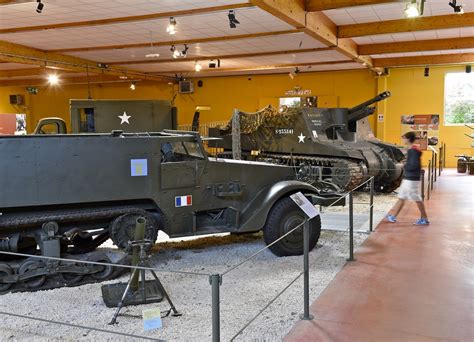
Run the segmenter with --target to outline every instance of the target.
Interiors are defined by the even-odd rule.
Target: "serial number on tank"
[[[275,129],[275,134],[285,135],[290,134],[294,134],[294,129],[286,128],[283,128],[279,129]]]

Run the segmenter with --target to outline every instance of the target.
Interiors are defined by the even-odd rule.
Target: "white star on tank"
[[[124,112],[122,116],[119,116],[117,117],[121,119],[121,123],[120,123],[121,125],[125,123],[130,124],[129,119],[132,117],[126,114],[128,113]]]
[[[304,139],[306,138],[301,132],[299,136],[298,135],[299,143],[304,143],[305,141]]]

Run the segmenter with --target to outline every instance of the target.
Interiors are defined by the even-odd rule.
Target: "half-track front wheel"
[[[297,226],[304,222],[306,216],[299,207],[295,204],[291,198],[285,197],[276,202],[270,211],[264,229],[264,240],[267,246]],[[268,248],[277,256],[286,256],[299,255],[303,254],[303,226],[302,226]],[[312,250],[316,245],[320,235],[321,227],[320,215],[310,220],[310,229],[309,250]]]
[[[129,252],[131,251],[129,242],[134,240],[137,217],[144,217],[146,221],[145,232],[145,239],[150,240],[154,243],[157,239],[158,233],[161,227],[159,221],[151,214],[143,210],[137,210],[137,212],[124,214],[114,219],[110,227],[110,236],[115,245],[121,249]]]

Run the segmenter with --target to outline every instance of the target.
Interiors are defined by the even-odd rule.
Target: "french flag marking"
[[[175,199],[175,207],[181,207],[192,206],[192,195],[188,195],[186,196],[176,196]]]

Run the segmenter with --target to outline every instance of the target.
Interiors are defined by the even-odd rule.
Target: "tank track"
[[[55,273],[51,274],[52,269],[59,266],[59,263],[54,261],[50,262],[46,261],[44,267],[36,270],[31,270],[31,272],[36,272],[36,279],[45,276],[46,278],[42,285],[35,287],[27,286],[25,281],[18,281],[13,284],[9,288],[5,289],[5,284],[0,283],[0,295],[9,293],[26,292],[32,292],[55,289],[65,287],[74,287],[89,284],[101,283],[101,282],[117,278],[128,272],[128,268],[115,267],[109,266],[105,271],[103,266],[82,264],[82,268],[83,276],[80,280],[71,282],[61,276],[60,273]],[[19,276],[18,272],[22,264],[14,267],[11,267],[9,263],[0,262],[0,278],[5,277],[5,273],[1,272],[6,264],[10,266],[13,272],[10,276],[16,277]],[[114,264],[121,265],[130,265],[130,255],[126,255]],[[88,260],[95,257],[103,254],[99,252],[93,252],[88,254]],[[105,276],[98,279],[94,278],[93,274],[104,273]],[[78,260],[76,254],[73,259]],[[28,273],[24,273],[23,276],[28,276]],[[76,269],[81,270],[75,265]],[[36,281],[34,277],[32,281]]]
[[[102,209],[93,210],[89,209],[77,210],[66,212],[26,216],[15,215],[11,218],[4,218],[0,217],[0,228],[22,228],[32,226],[36,226],[46,222],[54,221],[59,223],[62,222],[72,222],[70,221],[78,222],[92,220],[96,220],[112,218],[121,215],[137,211],[143,209],[131,207],[120,207],[122,208]]]
[[[78,263],[74,264],[50,260],[43,260],[34,255],[21,263],[17,260],[0,261],[0,294],[11,292],[18,292],[46,290],[63,287],[68,287],[100,282],[113,279],[125,273],[127,269],[111,266],[107,269],[102,266]],[[90,210],[91,209],[72,210],[59,213],[48,213],[37,215],[33,214],[29,215],[9,214],[0,217],[0,229],[7,231],[24,230],[30,228],[32,232],[40,227],[44,222],[70,222],[87,224],[88,221],[110,220],[121,215],[132,213],[148,213],[144,210],[136,207],[121,207]],[[74,259],[80,259],[85,256],[91,261],[113,263],[103,254],[98,252],[86,253],[98,247],[109,238],[109,233],[102,233],[95,238],[81,242],[80,248],[73,247],[68,249],[68,253],[74,253]],[[2,240],[0,235],[0,249],[10,251],[7,238]],[[116,264],[130,264],[130,256],[126,255]],[[22,266],[26,261],[30,261],[30,266],[21,270]],[[61,253],[61,257],[68,257],[68,254]],[[35,265],[33,261],[44,263]],[[8,281],[4,282],[5,276],[9,277]],[[5,255],[0,254],[0,258],[4,259]],[[64,278],[63,273],[70,276]],[[44,277],[45,281],[39,281]]]
[[[323,167],[331,167],[331,174],[323,174],[324,177],[333,178],[332,182],[347,190],[352,190],[364,181],[367,177],[367,172],[365,166],[362,162],[358,162],[350,160],[338,158],[332,158],[312,156],[290,155],[266,154],[260,154],[257,159],[258,161],[262,161],[274,163],[281,165],[293,166],[297,167],[304,165]],[[338,170],[337,168],[343,172],[343,175],[348,179],[344,181],[335,179],[334,174]]]

